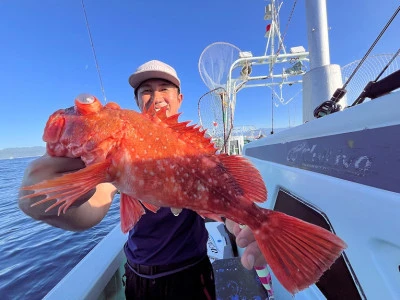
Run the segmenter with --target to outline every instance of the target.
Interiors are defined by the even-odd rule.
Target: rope
[[[400,10],[400,6],[399,6],[384,27],[380,33],[359,63],[343,86],[342,88],[337,88],[330,100],[324,102],[315,108],[314,113],[313,112],[315,119],[326,115],[332,113],[339,111],[341,107],[338,103],[343,97],[346,93],[346,88],[349,83],[367,58],[372,50],[390,25]],[[362,103],[365,98],[364,96],[366,87],[362,93],[351,106],[353,106],[357,104]],[[383,75],[383,70],[379,76]],[[372,82],[368,83],[371,84]]]
[[[397,51],[386,65],[381,71],[376,78],[376,79],[370,82],[366,85],[361,93],[354,102],[351,106],[351,107],[357,105],[361,103],[365,100],[367,92],[367,90],[371,88],[372,85],[378,81],[381,76],[382,76],[389,66],[399,54],[400,52],[400,47]]]
[[[296,6],[297,2],[297,0],[295,0],[293,4],[293,6],[291,12],[289,16],[286,24],[284,33],[281,39],[281,41],[278,49],[276,53],[277,56],[282,48],[283,42],[287,33],[288,27],[291,21],[292,17],[294,13],[294,10]]]
[[[399,6],[393,15],[385,26],[380,33],[365,55],[364,56],[346,82],[343,86],[342,89],[345,89],[348,84],[351,80],[355,74],[364,62],[377,43],[380,39],[386,30],[392,22],[400,10],[400,6]]]
[[[84,2],[85,1],[81,0],[83,10],[89,37],[93,54],[95,62],[96,67],[98,74],[100,82],[101,89],[104,99],[105,103],[107,103],[107,101],[103,83],[102,79],[98,62],[96,54],[92,37],[86,12]]]
[[[399,54],[400,52],[400,47],[396,53],[395,53],[391,59],[386,65],[380,73],[375,80],[376,81],[380,80],[379,79],[387,69],[389,66],[393,61]]]
[[[274,91],[272,91],[271,94],[271,135],[274,134]]]

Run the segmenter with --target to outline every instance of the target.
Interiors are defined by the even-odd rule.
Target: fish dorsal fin
[[[145,104],[143,108],[142,111],[142,115],[143,115],[149,118],[153,118],[156,114],[155,105],[154,103],[152,104],[148,107],[147,108]]]
[[[267,192],[265,184],[260,173],[248,160],[243,157],[238,155],[233,155],[221,154],[217,156],[221,162],[223,167],[228,173],[232,175],[236,182],[232,182],[233,186],[230,187],[235,189],[235,185],[238,185],[243,192],[243,196],[245,200],[252,202],[264,202],[267,198]],[[249,174],[254,174],[250,177]]]
[[[151,118],[153,122],[160,123],[171,129],[178,134],[179,139],[183,140],[187,144],[191,145],[194,151],[199,154],[214,154],[217,150],[211,140],[211,137],[206,137],[206,130],[201,129],[201,127],[196,125],[192,125],[188,126],[191,121],[178,122],[178,120],[180,113],[168,117],[166,114],[168,108],[164,107],[157,112],[153,109],[154,114],[152,116],[150,108],[146,111],[147,116]]]

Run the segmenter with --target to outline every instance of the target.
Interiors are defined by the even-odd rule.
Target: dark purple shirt
[[[164,265],[174,263],[178,263],[190,259],[204,257],[207,253],[206,245],[208,237],[208,233],[205,227],[204,219],[191,210],[183,209],[179,216],[174,216],[169,208],[160,208],[156,214],[146,209],[146,212],[135,226],[129,233],[129,237],[124,249],[128,261],[135,264],[152,265]]]

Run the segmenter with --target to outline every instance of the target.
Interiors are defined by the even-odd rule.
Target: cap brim
[[[129,77],[129,84],[135,89],[137,89],[140,84],[147,80],[152,79],[161,79],[166,80],[170,82],[179,87],[180,87],[180,83],[178,79],[172,75],[169,74],[164,72],[158,71],[146,71],[142,72],[133,74]]]

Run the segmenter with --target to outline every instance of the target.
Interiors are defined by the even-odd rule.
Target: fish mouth
[[[54,143],[58,142],[62,134],[65,124],[65,119],[61,111],[57,111],[57,112],[50,116],[49,120],[47,122],[43,136],[43,140],[48,143]]]

